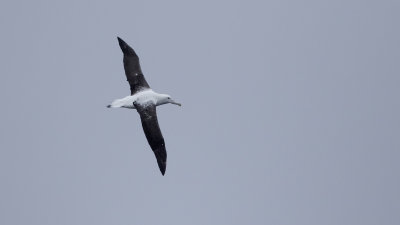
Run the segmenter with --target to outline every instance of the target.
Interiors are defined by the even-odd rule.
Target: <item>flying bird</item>
[[[131,95],[127,96],[123,98],[114,100],[111,104],[106,107],[111,108],[121,108],[136,109],[140,116],[143,129],[148,142],[155,155],[160,170],[163,176],[165,173],[166,168],[167,154],[165,144],[158,122],[156,110],[156,106],[157,106],[169,103],[181,106],[181,104],[173,100],[170,95],[156,93],[151,89],[144,76],[140,67],[139,58],[133,49],[124,41],[117,36],[119,45],[123,53],[123,61],[125,72],[129,86],[130,84]]]

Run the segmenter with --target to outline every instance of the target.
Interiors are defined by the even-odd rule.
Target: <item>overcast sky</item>
[[[311,1],[280,0],[266,1],[209,0],[197,1],[174,0],[166,1],[19,1],[1,0],[0,8],[0,225],[126,225],[134,224],[199,225],[212,224],[331,225],[400,225],[400,41],[400,1],[359,0]],[[121,37],[135,49],[141,59],[142,69],[151,87],[157,92],[169,94],[184,106],[164,105],[158,108],[158,119],[166,142],[168,161],[165,177],[161,176],[154,156],[144,136],[138,113],[134,110],[105,108],[111,101],[130,94],[123,69],[122,56],[116,36]]]

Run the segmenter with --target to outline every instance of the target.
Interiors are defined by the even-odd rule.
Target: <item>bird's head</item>
[[[162,94],[161,97],[162,98],[158,101],[162,104],[166,104],[169,103],[174,104],[180,106],[181,106],[181,104],[175,101],[171,98],[172,97],[166,94]]]

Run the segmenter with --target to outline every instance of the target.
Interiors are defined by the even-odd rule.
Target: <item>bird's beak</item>
[[[172,101],[171,104],[175,104],[176,105],[181,106],[181,104],[174,101]]]

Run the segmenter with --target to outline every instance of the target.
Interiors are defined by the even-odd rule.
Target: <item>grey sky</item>
[[[0,139],[0,224],[8,225],[167,224],[176,225],[191,224],[356,225],[400,225],[400,117],[400,56],[400,1],[289,1],[91,1],[4,1],[0,1],[0,76]],[[129,86],[125,80],[117,35],[121,37],[138,52],[146,79],[154,90],[168,94],[183,104],[182,108],[166,105],[158,108],[158,115],[168,152],[168,164],[165,178],[161,176],[154,157],[146,140],[136,111],[123,109],[110,110],[105,107],[111,100],[129,95]]]

